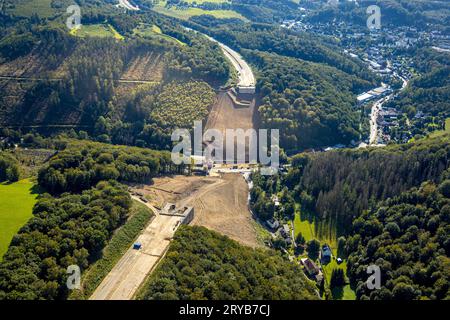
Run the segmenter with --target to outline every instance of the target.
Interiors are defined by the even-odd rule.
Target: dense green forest
[[[19,166],[17,161],[14,157],[9,154],[5,152],[0,152],[0,183],[5,181],[14,182],[18,181],[20,176],[19,170]]]
[[[168,174],[180,170],[172,164],[169,153],[133,147],[115,146],[93,142],[72,140],[61,137],[57,144],[59,150],[38,173],[38,187],[47,192],[41,196],[33,211],[33,217],[12,240],[11,244],[0,265],[0,299],[66,299],[68,294],[66,267],[77,264],[83,270],[101,257],[101,252],[111,237],[114,231],[126,221],[129,215],[132,203],[126,187],[119,182],[150,182],[151,178],[159,174]],[[14,158],[6,153],[0,155],[0,165],[4,158],[15,166]]]
[[[285,175],[266,177],[257,174],[253,175],[254,186],[251,192],[251,205],[255,214],[263,220],[272,218],[276,211],[271,197],[276,194],[283,205],[282,218],[290,220],[294,218],[294,210],[296,203],[300,205],[300,210],[314,225],[316,235],[326,239],[340,238],[339,255],[348,258],[348,276],[359,299],[443,299],[448,297],[448,255],[449,251],[448,226],[450,147],[448,134],[419,140],[413,143],[361,150],[341,150],[318,153],[299,154],[290,159],[292,167]],[[382,268],[382,290],[369,291],[365,283],[368,276],[366,270],[372,263]]]
[[[123,144],[169,150],[172,146],[171,135],[174,128],[192,128],[194,121],[202,121],[206,120],[210,108],[215,101],[215,93],[211,86],[201,81],[177,81],[157,85],[153,84],[139,86],[113,99],[114,109],[110,110],[106,117],[102,117],[97,121],[94,134],[101,138],[106,142],[110,141],[115,144]]]
[[[240,51],[253,66],[257,74],[257,88],[263,104],[259,108],[261,123],[263,127],[277,128],[281,130],[281,146],[288,152],[292,153],[296,151],[341,143],[349,144],[360,139],[363,129],[360,109],[356,108],[356,94],[376,85],[379,79],[367,70],[361,62],[344,55],[336,46],[320,38],[313,38],[309,35],[288,30],[268,24],[253,24],[237,25],[230,23],[224,23],[217,27],[200,28],[203,32],[207,32],[220,41]]]
[[[116,180],[122,182],[149,183],[151,178],[159,174],[168,174],[178,172],[180,169],[172,163],[169,152],[162,152],[132,147],[114,146],[100,143],[72,141],[65,150],[60,152],[50,160],[48,165],[40,170],[38,177],[39,185],[43,187],[49,192],[53,194],[60,194],[64,192],[79,192],[90,188],[94,186],[100,181]]]
[[[361,61],[356,60],[344,55],[338,47],[331,44],[329,40],[303,33],[288,30],[274,25],[262,24],[247,24],[243,25],[225,24],[217,28],[210,29],[209,31],[217,40],[221,41],[234,48],[239,49],[259,50],[284,56],[296,58],[303,60],[325,64],[336,68],[351,75],[355,75],[361,79],[361,87],[367,86],[376,80],[376,76],[368,71]],[[370,81],[370,83],[364,82],[362,80]],[[362,89],[355,87],[354,89]]]
[[[157,299],[179,299],[188,300],[197,299],[220,300],[237,300],[306,299],[318,299],[314,286],[309,281],[298,266],[289,262],[273,251],[262,249],[253,249],[241,245],[225,236],[220,235],[203,227],[194,227],[182,226],[177,232],[164,259],[151,276],[138,294],[138,298],[146,300]]]
[[[66,283],[67,275],[66,270],[69,265],[77,265],[84,269],[96,258],[116,228],[124,222],[131,204],[131,199],[125,188],[112,181],[110,182],[101,182],[97,186],[78,195],[65,194],[59,198],[53,198],[44,194],[33,209],[33,217],[19,232],[13,239],[9,248],[0,265],[0,299],[16,300],[55,299],[63,299],[68,295]]]
[[[261,122],[263,127],[280,129],[281,145],[287,152],[291,152],[303,149],[332,145],[339,143],[349,143],[360,139],[360,133],[361,112],[355,106],[354,91],[368,83],[331,67],[287,57],[255,51],[246,53],[249,60],[261,71],[258,80],[258,88],[262,97],[262,103],[259,109]]]
[[[348,274],[350,278],[356,285],[356,292],[359,299],[400,300],[425,299],[449,299],[450,262],[449,257],[450,251],[449,226],[450,210],[450,188],[449,171],[443,176],[447,178],[437,185],[431,182],[426,182],[419,188],[415,188],[405,193],[383,202],[353,221],[352,234],[347,240],[346,249],[349,253],[348,266]],[[382,286],[380,290],[369,291],[365,283],[367,276],[366,268],[372,264],[379,265],[381,272]]]
[[[348,231],[353,220],[377,201],[386,199],[397,195],[414,187],[418,187],[424,181],[439,181],[442,172],[450,166],[450,145],[447,136],[442,138],[426,139],[403,145],[393,145],[382,149],[346,150],[296,156],[292,159],[293,163],[293,169],[285,178],[286,185],[294,190],[296,196],[300,198],[306,210],[312,210],[319,219],[333,225],[344,232]]]

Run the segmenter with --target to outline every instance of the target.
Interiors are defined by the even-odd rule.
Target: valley
[[[0,300],[110,300],[138,300],[152,311],[164,306],[168,316],[177,311],[174,301],[163,302],[147,300],[321,300],[319,308],[330,300],[444,300],[449,298],[450,127],[450,74],[448,14],[450,8],[445,1],[374,0],[382,15],[380,28],[368,27],[366,2],[309,0],[223,0],[203,1],[103,0],[75,1],[81,10],[81,27],[69,30],[69,0],[4,0],[0,9],[0,230]],[[278,130],[277,147],[269,148],[258,135],[256,163],[249,163],[246,135],[259,129]],[[216,149],[209,155],[217,140],[238,129],[243,130],[232,144],[241,153],[226,164]],[[276,170],[262,163],[265,155],[276,165]],[[180,145],[185,156],[182,162],[175,161]],[[192,155],[192,146],[200,146],[205,153]],[[199,123],[203,133],[214,134],[197,140]]]

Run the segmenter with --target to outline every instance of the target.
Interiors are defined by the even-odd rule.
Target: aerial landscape
[[[415,0],[0,0],[0,301],[41,300],[140,300],[149,303],[162,300],[201,300],[240,301],[307,300],[316,305],[334,300],[367,300],[400,301],[450,299],[450,1]],[[216,309],[217,315],[246,314],[270,316],[270,302],[252,310],[249,304],[225,311]],[[210,309],[176,307],[177,314],[213,316]]]

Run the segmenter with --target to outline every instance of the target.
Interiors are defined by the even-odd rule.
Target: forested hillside
[[[68,266],[75,264],[85,269],[98,255],[116,228],[124,222],[131,204],[130,196],[123,187],[113,182],[103,182],[79,195],[64,194],[61,198],[53,198],[49,196],[43,196],[34,207],[33,212],[34,217],[25,225],[13,239],[9,248],[0,265],[0,300],[5,299],[11,300],[64,299],[68,293],[66,283],[67,275],[66,271]]]
[[[359,299],[401,300],[424,299],[450,299],[449,287],[450,273],[450,242],[449,238],[450,228],[450,174],[448,170],[440,184],[429,182],[424,183],[420,188],[415,188],[410,191],[381,203],[374,208],[357,219],[353,221],[352,236],[348,237],[346,250],[350,255],[348,261],[348,274],[350,278],[356,285],[356,292]],[[378,265],[381,269],[382,289],[369,291],[365,282],[367,278],[367,267],[373,264]]]
[[[201,81],[175,81],[159,84],[144,84],[115,96],[113,100],[114,109],[110,110],[106,116],[101,118],[97,121],[94,133],[102,138],[115,144],[123,144],[169,150],[172,146],[171,135],[173,130],[179,128],[192,128],[195,121],[201,121],[207,118],[210,108],[215,101],[215,93],[211,86]]]
[[[251,24],[241,25],[225,24],[217,28],[209,31],[214,37],[230,46],[234,48],[264,51],[281,55],[324,64],[334,67],[342,71],[368,81],[372,82],[376,80],[375,75],[367,71],[363,64],[359,61],[342,54],[337,46],[326,44],[324,40],[319,37],[314,37],[308,34],[287,30],[278,26],[262,24]],[[369,84],[363,82],[362,86]]]
[[[179,168],[173,165],[168,153],[133,147],[116,146],[92,142],[60,139],[58,153],[39,171],[38,186],[44,191],[49,192],[42,195],[33,210],[33,216],[14,238],[0,265],[0,299],[66,299],[69,292],[66,285],[67,274],[66,270],[69,265],[79,265],[82,271],[101,258],[101,252],[108,242],[116,229],[123,225],[129,216],[132,203],[127,187],[117,182],[150,182],[151,178],[158,174],[168,174],[178,172]],[[0,158],[0,174],[3,171],[4,158],[11,165],[17,165],[12,158],[2,154]]]
[[[156,299],[177,299],[188,300],[197,299],[220,300],[261,300],[318,299],[314,286],[304,275],[298,266],[285,260],[275,252],[261,249],[252,249],[241,245],[225,236],[220,235],[203,227],[192,227],[182,226],[177,232],[164,259],[148,280],[138,295],[139,299],[149,300]]]
[[[258,80],[258,88],[262,97],[262,103],[259,109],[261,122],[263,127],[280,129],[281,145],[288,152],[294,152],[298,150],[342,143],[348,144],[352,141],[358,141],[360,137],[360,131],[361,115],[359,110],[354,106],[355,102],[353,92],[368,83],[334,68],[274,54],[269,54],[256,51],[245,51],[246,57],[261,71]]]
[[[223,23],[219,26],[214,26],[213,19],[205,21],[195,20],[210,28],[199,27],[202,31],[210,34],[220,41],[240,51],[256,70],[257,76],[257,89],[262,101],[259,111],[262,126],[281,129],[281,145],[287,152],[292,153],[309,148],[313,148],[341,143],[349,144],[352,140],[359,141],[363,128],[360,109],[356,107],[356,94],[376,85],[379,79],[365,68],[362,63],[343,54],[336,46],[303,33],[294,32],[268,24],[252,24],[238,25],[230,23]]]
[[[161,149],[170,148],[170,135],[172,128],[180,126],[190,128],[193,120],[205,120],[210,106],[213,102],[211,86],[219,86],[227,81],[230,71],[228,63],[217,45],[202,36],[188,31],[171,21],[151,13],[117,15],[87,11],[82,24],[92,28],[113,27],[123,33],[123,40],[106,36],[79,37],[67,31],[63,19],[57,18],[58,23],[50,24],[37,18],[23,18],[11,17],[0,32],[0,76],[6,77],[0,81],[0,124],[15,128],[37,125],[42,128],[67,125],[84,130],[100,141],[144,146]],[[164,101],[164,95],[170,95],[185,107],[184,113],[191,116],[169,125],[166,119],[174,119],[173,102]],[[136,33],[136,27],[147,25],[154,26],[158,32]],[[150,96],[145,101],[135,96],[141,94]],[[190,82],[183,85],[171,84],[177,81]],[[102,127],[106,119],[110,128]],[[190,94],[189,98],[181,98],[182,94]],[[151,112],[142,115],[142,110]]]
[[[300,154],[291,158],[292,167],[286,174],[268,177],[253,173],[254,186],[251,192],[251,205],[255,214],[264,221],[276,215],[277,219],[294,220],[294,215],[300,214],[319,239],[338,242],[336,256],[347,260],[347,275],[358,299],[408,300],[415,299],[448,299],[449,261],[448,217],[449,197],[450,143],[448,134],[443,134],[402,145],[392,145],[382,148],[359,149]],[[376,265],[381,268],[382,290],[369,290],[366,285],[368,265]],[[277,196],[282,208],[275,208],[272,196]]]
[[[349,231],[352,221],[358,217],[362,212],[379,201],[395,196],[414,187],[418,187],[423,182],[428,180],[438,182],[443,171],[450,167],[450,144],[447,136],[443,137],[423,140],[403,145],[394,145],[379,149],[334,151],[304,156],[300,155],[293,158],[293,169],[285,178],[287,186],[295,190],[296,196],[300,198],[305,209],[313,211],[318,219],[334,225],[344,232]]]
[[[414,58],[414,65],[421,74],[417,77],[411,80],[406,89],[395,99],[387,103],[385,107],[392,107],[403,112],[405,119],[403,119],[401,127],[393,130],[391,134],[394,138],[401,139],[405,131],[410,131],[414,135],[424,135],[436,130],[443,129],[446,119],[450,117],[450,54],[444,52],[440,53],[430,48],[426,49],[420,49],[411,53]]]
[[[66,149],[60,152],[50,160],[48,165],[40,170],[38,178],[39,184],[52,194],[60,194],[64,192],[79,192],[91,188],[101,181],[116,180],[122,182],[149,183],[151,178],[159,174],[168,174],[178,172],[180,169],[171,161],[169,152],[162,152],[132,147],[115,146],[99,143],[79,141],[71,141]]]

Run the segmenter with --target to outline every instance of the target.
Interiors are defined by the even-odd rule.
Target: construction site
[[[170,242],[179,226],[183,224],[191,224],[205,227],[218,232],[250,247],[262,247],[263,243],[258,239],[256,225],[248,206],[249,186],[241,173],[252,171],[252,166],[248,164],[233,165],[222,163],[209,164],[204,161],[199,161],[198,168],[190,173],[203,173],[207,175],[183,175],[154,178],[151,184],[135,185],[129,187],[129,192],[134,200],[144,204],[154,212],[154,218],[142,232],[134,244],[124,255],[105,278],[89,299],[94,300],[128,300],[132,299],[149,274],[154,270],[169,248]],[[223,44],[219,43],[225,55],[236,70],[239,78],[236,86],[227,88],[219,92],[217,100],[210,111],[205,129],[216,129],[222,132],[226,142],[226,129],[254,129],[255,101],[255,79],[251,69],[238,53]],[[236,139],[237,148],[240,140]]]

